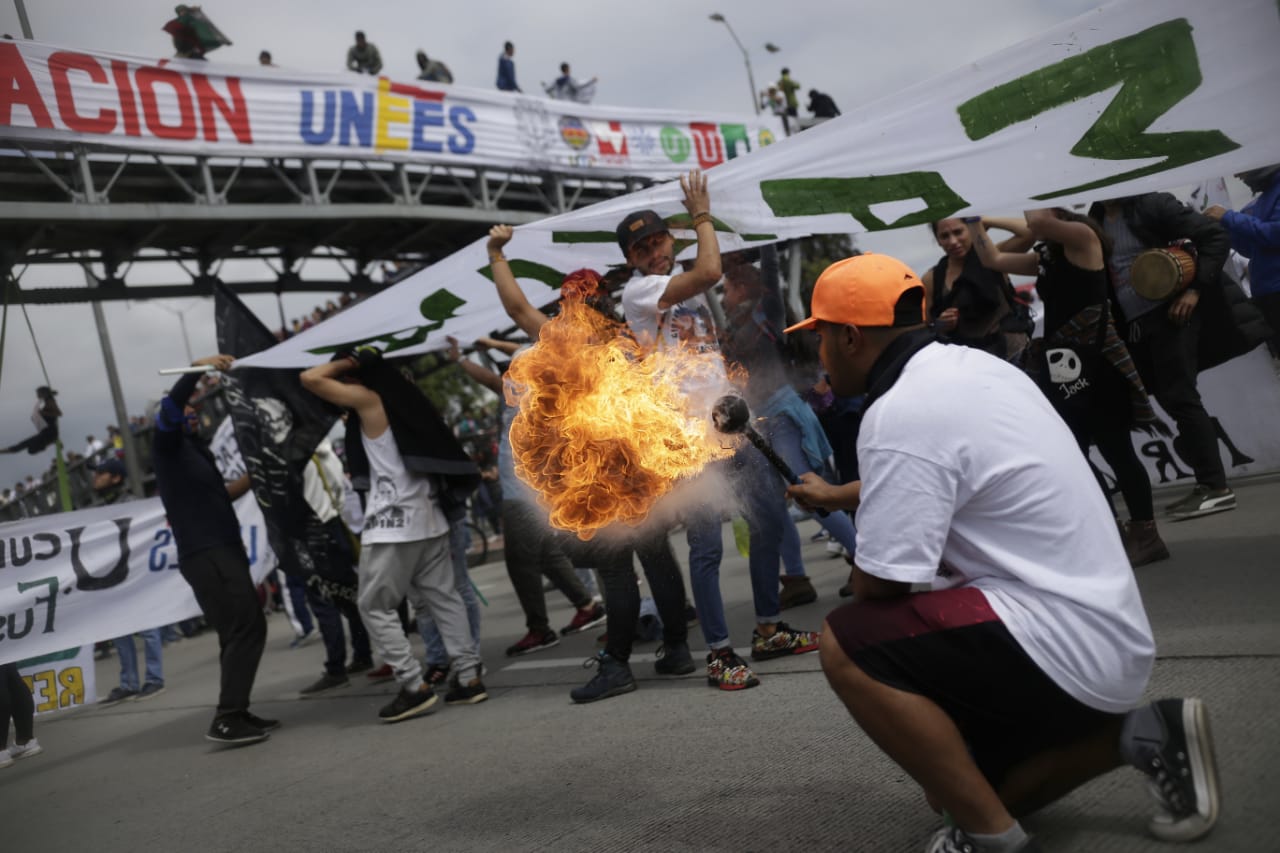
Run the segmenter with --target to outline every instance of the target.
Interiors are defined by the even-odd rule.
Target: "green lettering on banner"
[[[549,266],[532,261],[521,259],[511,259],[508,264],[514,277],[518,279],[524,278],[536,280],[552,288],[557,289],[561,286],[565,274]],[[493,274],[491,265],[487,265],[476,271],[493,282]],[[609,235],[610,240],[614,239],[613,235]]]
[[[724,141],[727,159],[734,159],[741,153],[750,153],[750,143],[746,126],[742,124],[720,124],[720,131]],[[739,152],[739,145],[745,150]]]
[[[1087,183],[1034,196],[1038,201],[1101,187],[1164,171],[1231,151],[1240,146],[1217,129],[1147,134],[1147,127],[1201,85],[1202,78],[1189,21],[1178,18],[1061,61],[985,92],[959,106],[958,112],[968,137],[976,140],[1060,106],[1088,97],[1119,84],[1121,88],[1100,116],[1069,152],[1075,156],[1108,160],[1162,158],[1161,162]]]
[[[910,172],[897,174],[854,178],[818,178],[767,180],[760,183],[763,198],[776,216],[785,217],[846,213],[852,216],[868,230],[874,231],[925,223],[948,217],[969,204],[952,190],[938,172]],[[917,198],[925,202],[925,209],[886,223],[870,212],[873,205]]]
[[[310,349],[309,353],[318,355],[334,353],[369,345],[378,347],[385,355],[424,343],[431,332],[440,329],[447,320],[455,316],[456,310],[467,302],[446,289],[440,289],[424,298],[418,308],[423,317],[433,322],[420,326],[408,328],[349,342]]]

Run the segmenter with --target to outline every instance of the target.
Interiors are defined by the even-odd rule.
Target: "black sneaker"
[[[438,702],[438,698],[432,688],[424,686],[422,690],[409,690],[403,687],[393,700],[379,711],[379,717],[383,722],[390,723],[429,713]]]
[[[445,694],[445,701],[446,705],[475,704],[487,700],[488,695],[482,681],[476,679],[474,684],[456,684]]]
[[[109,694],[98,702],[99,707],[108,707],[124,701],[131,701],[137,698],[137,691],[127,689],[121,686],[117,686],[111,690]]]
[[[1134,765],[1149,777],[1150,787],[1163,811],[1148,823],[1149,831],[1159,839],[1169,842],[1188,842],[1204,836],[1214,827],[1220,811],[1220,791],[1207,710],[1202,701],[1196,698],[1160,700],[1151,706],[1160,720],[1163,736],[1159,742],[1138,740],[1133,749]]]
[[[300,698],[312,698],[328,691],[349,686],[350,682],[346,675],[333,675],[326,672],[315,682],[300,690]]]
[[[244,718],[253,726],[262,730],[265,732],[269,732],[279,728],[281,724],[279,720],[264,718],[258,716],[246,710],[243,714]]]
[[[165,685],[154,682],[147,682],[137,694],[137,701],[146,701],[159,695],[165,691]]]
[[[1172,520],[1186,520],[1236,509],[1237,503],[1236,497],[1231,489],[1213,490],[1203,485],[1197,485],[1186,497],[1168,506],[1167,511]]]
[[[450,667],[432,664],[427,669],[423,677],[425,683],[430,687],[434,687],[445,682],[449,677]]]
[[[671,645],[665,645],[658,650],[655,665],[655,672],[664,675],[683,675],[693,673],[696,668],[687,644],[682,643]]]
[[[584,662],[584,668],[597,667],[597,672],[586,685],[571,690],[570,695],[573,701],[580,704],[588,703],[631,692],[637,687],[627,662],[619,661],[603,650],[593,657]]]
[[[269,736],[267,732],[251,724],[244,714],[227,714],[215,718],[205,736],[207,741],[230,745],[245,745],[265,741]]]

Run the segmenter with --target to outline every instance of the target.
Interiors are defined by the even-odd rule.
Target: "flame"
[[[590,540],[604,527],[616,521],[638,526],[655,504],[680,480],[697,474],[711,461],[733,455],[731,443],[711,430],[709,412],[717,393],[687,394],[685,389],[727,388],[724,363],[719,354],[683,347],[646,353],[623,326],[583,303],[592,288],[578,286],[562,288],[562,312],[542,327],[537,344],[515,359],[508,370],[508,404],[520,407],[511,427],[510,438],[517,476],[539,493],[555,527],[575,532],[583,540]]]

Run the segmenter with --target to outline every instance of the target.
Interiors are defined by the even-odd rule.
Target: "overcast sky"
[[[276,64],[301,70],[340,71],[354,31],[361,28],[380,49],[388,76],[407,80],[416,76],[415,51],[420,48],[449,65],[458,84],[492,87],[503,40],[515,42],[517,77],[526,93],[557,76],[559,63],[567,60],[578,78],[599,77],[596,104],[744,112],[752,108],[742,56],[723,24],[708,20],[709,13],[722,11],[751,55],[757,88],[763,88],[786,65],[803,87],[827,91],[844,111],[954,69],[1100,5],[1092,0],[987,0],[977,5],[918,0],[856,4],[841,0],[734,0],[594,4],[556,0],[433,4],[403,0],[268,2],[261,0],[215,0],[204,5],[205,12],[235,44],[211,54],[211,63],[255,64],[259,50],[271,50]],[[214,351],[212,300],[106,303],[105,313],[130,413],[138,414],[168,386],[155,368],[188,362],[175,311],[184,311],[195,357]],[[64,417],[60,429],[66,448],[82,453],[87,433],[102,438],[114,415],[89,305],[28,308]],[[38,41],[161,58],[173,54],[168,36],[159,29],[172,15],[173,4],[148,0],[26,0],[31,24]],[[7,445],[29,435],[35,387],[43,383],[21,312],[11,310],[0,381],[0,444]],[[895,254],[922,271],[939,255],[923,227],[900,233],[861,235],[861,247]],[[0,456],[0,488],[48,467],[50,452],[34,456]],[[81,283],[83,274],[75,268],[38,272],[24,283]],[[300,294],[285,298],[287,317],[301,316],[329,296]],[[271,327],[279,325],[275,297],[250,297],[247,301]],[[21,34],[13,0],[0,0],[0,32]],[[148,270],[148,281],[181,282],[176,270]],[[765,53],[765,41],[780,46],[779,54]]]

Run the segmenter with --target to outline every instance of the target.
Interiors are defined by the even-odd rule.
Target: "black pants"
[[[1274,356],[1280,357],[1280,292],[1268,294],[1257,295],[1252,298],[1253,302],[1260,310],[1273,333],[1268,342]]]
[[[10,719],[13,720],[17,742],[26,744],[33,736],[34,700],[25,683],[19,674],[17,662],[0,665],[0,749],[6,747],[8,740]]]
[[[58,430],[56,426],[49,426],[36,434],[7,448],[5,452],[14,453],[25,450],[30,454],[37,454],[54,444],[58,438]]]
[[[1134,521],[1154,521],[1154,504],[1149,475],[1134,448],[1129,428],[1125,423],[1080,429],[1072,425],[1072,430],[1087,459],[1089,444],[1097,446],[1100,454],[1111,469],[1128,510],[1130,519]],[[1105,496],[1108,488],[1099,471],[1091,465]]]
[[[1199,313],[1193,312],[1191,320],[1186,326],[1176,326],[1169,320],[1165,308],[1141,318],[1129,328],[1128,348],[1145,386],[1176,423],[1187,462],[1195,472],[1197,483],[1213,489],[1221,489],[1227,486],[1225,471],[1219,451],[1216,429],[1203,404],[1197,388],[1197,346],[1201,322]]]
[[[246,711],[249,707],[251,691],[265,644],[267,631],[265,618],[252,580],[243,546],[238,543],[204,550],[180,559],[180,572],[190,586],[207,620],[219,634],[221,682],[217,714],[222,715]]]
[[[535,507],[524,501],[504,500],[502,506],[504,537],[504,557],[508,573],[525,616],[528,630],[534,633],[550,629],[542,580],[544,574],[575,608],[580,609],[589,605],[592,599],[575,573],[573,564]]]
[[[663,641],[668,647],[687,643],[687,627],[685,619],[685,590],[679,567],[664,529],[651,533],[640,534],[622,542],[599,539],[586,543],[576,540],[561,542],[574,565],[594,568],[599,572],[604,590],[607,617],[606,626],[607,636],[606,651],[617,660],[628,661],[636,636],[640,612],[640,596],[634,569],[633,553],[639,557],[663,625]]]

